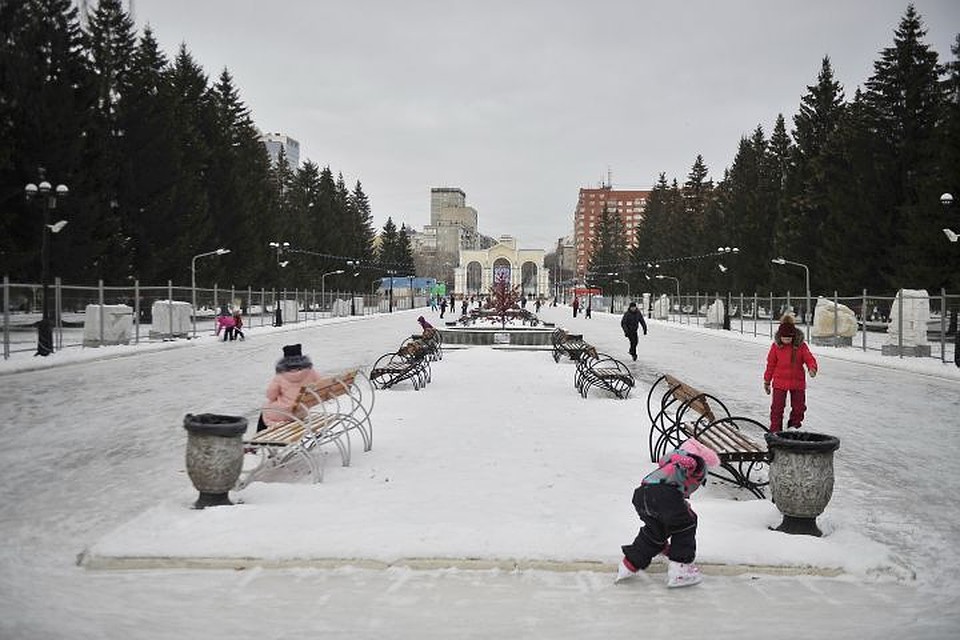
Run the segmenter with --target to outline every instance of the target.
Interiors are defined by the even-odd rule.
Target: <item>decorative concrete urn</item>
[[[783,515],[783,520],[779,526],[771,529],[791,534],[822,536],[815,519],[822,513],[832,497],[834,482],[833,454],[839,447],[839,439],[825,434],[799,431],[790,432],[768,433],[765,437],[771,457],[769,476],[769,484],[772,500]]]
[[[231,505],[228,493],[235,485],[242,470],[243,460],[243,450],[242,437],[247,428],[247,420],[241,417],[211,414],[187,414],[184,419],[184,427],[188,432],[188,439],[186,449],[186,466],[189,477],[200,495],[194,506],[197,510],[208,506]]]

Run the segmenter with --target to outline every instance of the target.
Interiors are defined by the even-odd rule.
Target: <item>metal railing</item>
[[[171,281],[164,286],[142,286],[137,281],[131,286],[105,286],[101,280],[96,286],[64,285],[59,277],[50,287],[54,350],[78,347],[188,339],[214,333],[217,314],[226,309],[241,311],[245,329],[299,322],[334,316],[368,315],[425,306],[426,298],[403,289],[370,293],[333,290],[295,289],[236,288],[175,286]],[[3,277],[2,333],[3,359],[9,359],[12,354],[37,351],[37,324],[42,316],[42,285],[38,283],[14,283]],[[196,309],[191,303],[195,292]]]
[[[957,317],[960,306],[960,294],[948,294],[945,290],[926,296],[907,293],[901,296],[871,294],[865,289],[857,296],[840,296],[838,292],[813,298],[810,310],[804,310],[806,295],[797,296],[788,291],[785,295],[716,293],[681,293],[679,299],[672,295],[667,296],[669,309],[657,312],[657,297],[651,294],[643,311],[645,316],[678,323],[728,330],[772,339],[781,317],[791,311],[800,323],[808,328],[812,325],[818,299],[830,303],[835,309],[845,307],[852,311],[857,321],[856,335],[845,341],[841,339],[839,313],[834,313],[831,345],[857,347],[863,351],[892,352],[900,357],[906,355],[936,358],[943,362],[954,362],[956,357]],[[904,326],[908,314],[903,309],[912,302],[926,302],[929,306],[929,319],[925,328],[929,350],[921,349],[912,352],[904,337],[911,327]],[[631,300],[642,304],[645,296],[642,292],[629,299],[624,296],[594,298],[593,310],[622,314]],[[724,303],[723,317],[710,318],[710,306],[718,299]]]

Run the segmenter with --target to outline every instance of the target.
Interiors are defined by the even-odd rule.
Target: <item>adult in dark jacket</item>
[[[641,326],[645,336],[647,333],[647,328],[644,317],[635,302],[631,302],[628,307],[621,320],[621,326],[630,344],[629,353],[635,362],[637,359],[638,330]]]

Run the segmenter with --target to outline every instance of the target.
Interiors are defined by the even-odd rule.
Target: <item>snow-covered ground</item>
[[[737,412],[764,420],[769,401],[760,384],[768,338],[654,321],[640,344],[636,390],[627,402],[592,394],[584,401],[573,388],[573,366],[542,351],[449,350],[433,367],[433,382],[420,392],[408,387],[376,393],[373,451],[354,450],[352,466],[340,467],[335,453],[328,456],[325,481],[320,485],[257,483],[238,495],[239,506],[196,511],[188,508],[197,495],[184,471],[184,414],[206,411],[254,417],[282,345],[299,341],[321,371],[371,363],[417,329],[415,312],[321,320],[283,328],[253,327],[244,342],[224,343],[212,339],[64,351],[45,359],[20,356],[1,363],[0,536],[0,638],[570,637],[673,637],[682,632],[722,637],[759,635],[946,638],[960,635],[960,510],[949,500],[958,494],[960,369],[937,361],[879,356],[878,352],[814,347],[822,373],[809,384],[806,428],[839,436],[834,497],[819,521],[825,538],[792,537],[766,529],[780,520],[775,506],[714,483],[692,497],[700,517],[699,556],[708,578],[696,588],[667,591],[659,571],[615,587],[611,581],[621,544],[631,541],[639,524],[629,501],[634,486],[652,466],[647,457],[646,391],[661,372],[669,372],[722,399]],[[574,320],[563,306],[541,313],[609,353],[626,355],[618,317],[599,312]]]

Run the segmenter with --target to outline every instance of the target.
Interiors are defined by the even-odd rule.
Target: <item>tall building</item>
[[[300,145],[298,141],[286,135],[279,133],[268,133],[261,135],[260,139],[265,145],[272,162],[275,165],[278,159],[280,150],[282,148],[286,157],[288,165],[292,171],[296,171],[299,166]]]
[[[436,251],[445,253],[456,254],[461,248],[466,249],[478,248],[478,219],[477,210],[465,205],[465,193],[462,189],[453,187],[436,187],[431,189],[430,224],[423,231],[434,235]]]
[[[647,190],[615,190],[609,185],[604,185],[598,188],[581,188],[574,217],[574,243],[576,247],[576,275],[581,278],[585,276],[595,236],[595,230],[598,226],[604,209],[619,215],[626,231],[626,247],[633,247],[637,240],[636,229],[642,218],[646,202],[652,191]]]

